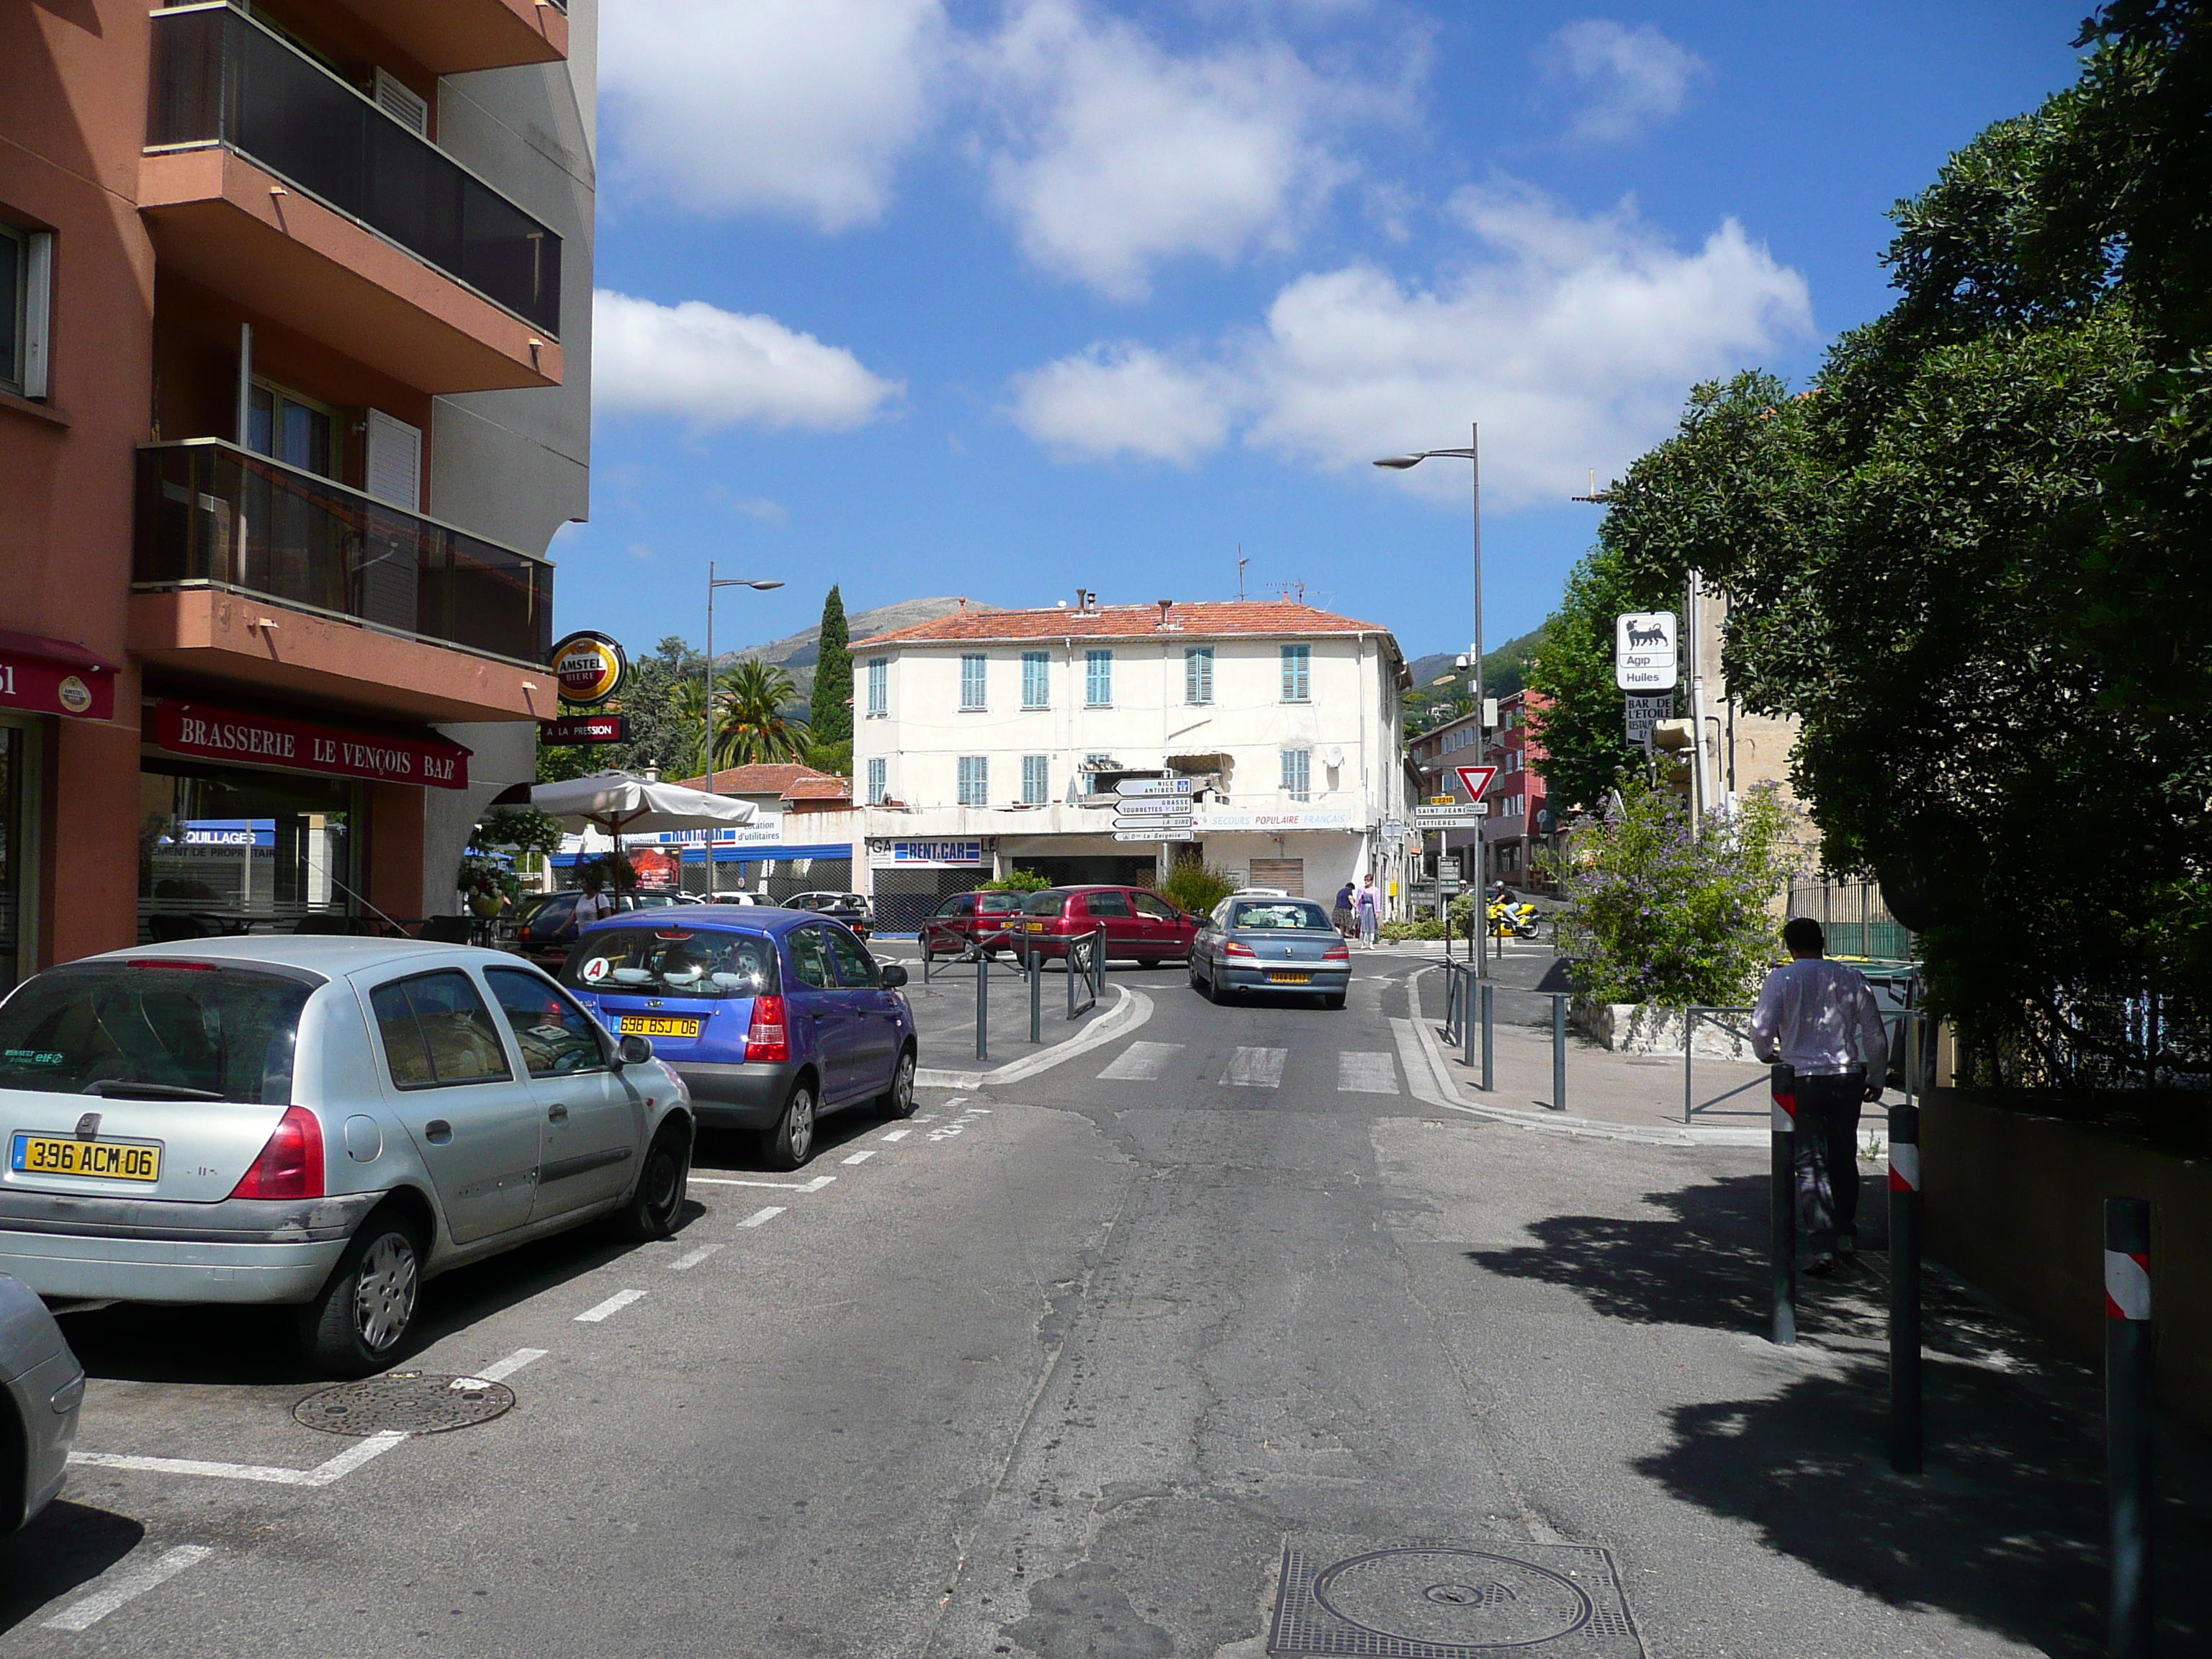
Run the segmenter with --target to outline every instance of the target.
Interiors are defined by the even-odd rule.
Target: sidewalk
[[[1135,1029],[1151,1014],[1151,998],[1116,981],[1127,974],[1109,967],[1106,988],[1094,1007],[1072,1022],[1067,1018],[1068,976],[1048,968],[1040,981],[1042,1043],[1030,1042],[1030,988],[1005,959],[994,963],[988,984],[987,1058],[977,1058],[975,1041],[975,964],[939,961],[932,978],[925,984],[919,956],[907,941],[896,949],[875,948],[878,960],[904,964],[911,976],[904,989],[917,1023],[921,1064],[916,1080],[923,1087],[974,1089],[1013,1082]]]

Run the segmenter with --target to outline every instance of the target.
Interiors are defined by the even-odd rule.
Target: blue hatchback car
[[[559,975],[617,1036],[644,1036],[687,1086],[698,1122],[757,1132],[775,1168],[796,1170],[812,1154],[819,1115],[868,1103],[896,1117],[912,1115],[918,1041],[902,966],[878,963],[849,928],[816,914],[775,908],[687,908],[609,917],[582,931]]]

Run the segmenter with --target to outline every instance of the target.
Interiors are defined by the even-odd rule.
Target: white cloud
[[[1228,434],[1232,410],[1216,375],[1206,370],[1186,367],[1146,346],[1126,343],[1096,347],[1016,378],[1013,418],[1025,434],[1065,458],[1100,459],[1127,453],[1185,466],[1220,447]]]
[[[1573,84],[1582,101],[1571,131],[1576,137],[1602,141],[1630,138],[1680,112],[1693,86],[1710,72],[1705,62],[1647,23],[1632,31],[1615,21],[1592,19],[1568,24],[1548,38],[1538,55],[1549,79]]]
[[[941,0],[623,0],[604,9],[599,74],[625,192],[712,213],[757,208],[796,214],[830,231],[872,221],[884,210],[896,161],[931,119],[933,85],[950,45]]]
[[[1693,252],[1682,252],[1636,217],[1632,204],[1607,215],[1581,218],[1528,191],[1510,187],[1463,193],[1453,205],[1486,255],[1431,286],[1413,285],[1366,262],[1302,277],[1278,293],[1261,328],[1178,358],[1127,344],[1061,359],[1016,380],[1013,416],[1023,429],[1065,456],[1095,459],[1124,453],[1188,465],[1240,434],[1246,445],[1329,471],[1363,468],[1376,455],[1460,442],[1470,420],[1483,422],[1486,497],[1503,507],[1567,495],[1592,465],[1610,475],[1670,428],[1692,383],[1746,364],[1812,330],[1806,283],[1727,220]],[[1434,465],[1399,475],[1406,487],[1449,498],[1464,495],[1464,474]]]
[[[594,294],[593,400],[598,412],[668,416],[705,428],[749,423],[780,428],[843,429],[866,422],[904,388],[867,370],[851,352],[787,327],[766,315],[733,313],[694,300],[670,307],[601,289]]]
[[[1027,0],[973,60],[1004,131],[988,158],[994,191],[1015,222],[1023,251],[1038,264],[1121,301],[1144,297],[1153,267],[1167,258],[1195,255],[1230,263],[1257,246],[1288,246],[1300,222],[1357,170],[1326,143],[1328,130],[1350,115],[1382,107],[1374,94],[1318,76],[1289,48],[1275,42],[1242,43],[1188,57],[1169,54],[1127,21],[1098,15],[1076,0]]]

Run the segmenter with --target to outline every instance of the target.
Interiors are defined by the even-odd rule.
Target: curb
[[[1119,999],[1114,1007],[1073,1038],[987,1072],[916,1068],[916,1087],[976,1091],[1008,1085],[1037,1074],[1084,1052],[1123,1036],[1146,1024],[1153,1012],[1154,1005],[1149,995],[1124,986],[1112,986]]]

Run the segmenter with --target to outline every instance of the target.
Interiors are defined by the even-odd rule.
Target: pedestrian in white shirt
[[[1809,1236],[1814,1257],[1805,1271],[1814,1277],[1832,1273],[1839,1255],[1846,1260],[1856,1255],[1856,1217],[1859,1194],[1856,1142],[1861,1103],[1880,1098],[1888,1060],[1886,1031],[1871,989],[1858,971],[1826,960],[1824,930],[1810,918],[1794,918],[1785,925],[1782,937],[1794,960],[1768,974],[1749,1025],[1753,1050],[1762,1061],[1788,1063],[1795,1070],[1795,1158],[1799,1220]]]

